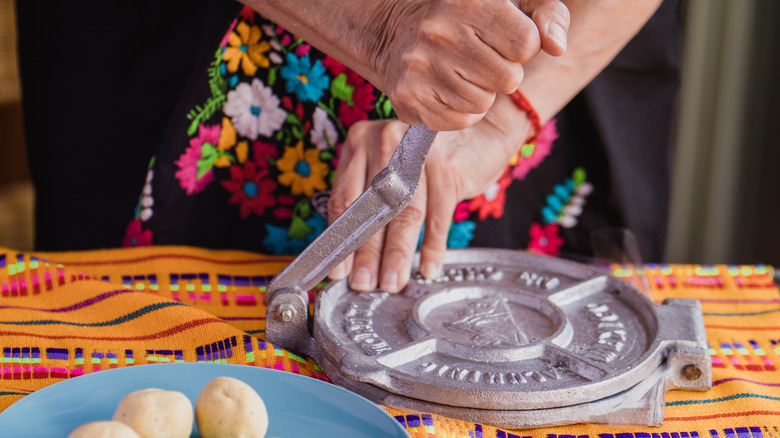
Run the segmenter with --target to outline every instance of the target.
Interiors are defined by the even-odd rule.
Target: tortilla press
[[[410,203],[416,190],[426,155],[436,135],[420,124],[410,127],[388,165],[356,201],[271,282],[267,290],[266,340],[278,346],[314,358],[333,381],[379,404],[509,428],[524,428],[588,422],[659,426],[663,421],[665,391],[673,389],[705,391],[711,387],[712,373],[700,304],[697,300],[671,299],[658,306],[630,284],[587,265],[520,251],[489,249],[448,250],[441,275],[436,280],[424,279],[415,265],[409,285],[397,295],[384,292],[359,293],[349,289],[346,280],[333,282],[317,295],[313,316],[309,314],[308,291]]]

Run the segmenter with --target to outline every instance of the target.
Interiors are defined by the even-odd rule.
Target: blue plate
[[[110,420],[121,399],[130,392],[151,387],[180,391],[190,398],[194,406],[197,396],[209,381],[220,376],[227,376],[242,380],[256,390],[266,404],[269,416],[269,428],[265,437],[323,436],[330,437],[410,437],[399,422],[379,407],[361,396],[332,384],[292,373],[243,365],[190,363],[141,365],[101,371],[66,380],[41,389],[23,398],[0,413],[0,431],[2,436],[66,438],[71,431],[84,423],[102,420]],[[198,437],[196,428],[193,437]]]

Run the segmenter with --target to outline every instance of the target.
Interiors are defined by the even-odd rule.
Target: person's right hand
[[[570,18],[568,8],[559,0],[397,0],[378,12],[375,24],[381,28],[380,37],[375,44],[368,43],[374,67],[382,83],[375,84],[387,94],[400,120],[410,124],[424,123],[429,129],[447,131],[463,129],[481,120],[493,103],[497,93],[510,94],[518,88],[523,77],[523,64],[537,55],[541,49],[552,55],[564,54]]]

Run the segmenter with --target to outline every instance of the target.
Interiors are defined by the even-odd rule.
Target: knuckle
[[[495,100],[496,94],[497,93],[490,92],[486,93],[481,93],[483,94],[474,100],[473,104],[473,108],[472,112],[475,114],[482,114],[487,112],[492,106]]]
[[[421,208],[412,203],[404,209],[402,213],[398,215],[395,219],[400,226],[415,226],[420,224],[424,221],[425,217],[425,211]]]
[[[380,239],[379,240],[376,235],[375,237],[366,242],[363,246],[358,249],[355,254],[355,260],[354,264],[364,266],[377,264],[377,261],[381,259],[382,253],[382,247]]]
[[[426,225],[426,234],[437,240],[446,239],[449,232],[450,224],[450,220],[445,218],[445,216],[435,215],[427,218]]]
[[[516,64],[504,71],[499,78],[499,91],[503,94],[511,94],[519,87],[524,75],[524,72],[521,64]]]
[[[339,193],[334,192],[329,199],[327,204],[328,214],[328,219],[330,223],[335,219],[348,208],[351,203],[345,196]]]
[[[416,241],[413,242],[409,240],[399,239],[394,239],[392,243],[387,245],[384,250],[384,259],[393,261],[395,263],[406,262],[411,259],[412,255],[416,249]]]

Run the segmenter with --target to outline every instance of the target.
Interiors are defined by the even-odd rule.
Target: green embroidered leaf
[[[302,218],[297,216],[293,216],[292,218],[290,227],[288,232],[288,236],[300,239],[305,240],[307,236],[315,230],[313,228],[308,226]]]
[[[383,111],[383,115],[385,118],[390,117],[393,113],[392,105],[391,104],[389,100],[390,99],[385,99],[383,103],[382,109]]]
[[[267,81],[269,86],[272,87],[275,83],[277,76],[277,71],[278,67],[273,67],[268,69],[268,77]]]
[[[578,167],[574,170],[573,175],[573,181],[575,184],[575,186],[579,186],[582,183],[586,181],[586,173],[585,169],[581,167]]]
[[[204,143],[201,149],[202,156],[197,162],[198,171],[197,174],[197,179],[201,178],[212,168],[214,163],[217,159],[219,155],[217,150],[214,146],[209,143]]]
[[[355,87],[351,86],[346,83],[346,74],[342,73],[331,82],[331,92],[334,97],[347,102],[350,106],[354,106],[354,102],[352,100],[352,94],[354,93]]]
[[[301,125],[301,121],[298,118],[294,113],[288,113],[286,118],[286,122],[289,123],[296,125]]]
[[[192,122],[188,128],[187,133],[188,137],[197,134],[198,126],[206,121],[220,109],[227,97],[223,95],[221,96],[212,97],[208,99],[203,108],[196,106],[197,114],[192,118]]]
[[[299,201],[293,208],[293,213],[292,211],[293,216],[299,216],[297,217],[307,218],[311,217],[312,213],[312,206],[309,198],[304,198]]]
[[[299,140],[303,138],[303,132],[300,126],[298,125],[293,125],[291,129],[292,134],[295,138]]]
[[[321,160],[329,160],[333,159],[334,155],[331,151],[327,150],[325,150],[321,152],[320,155]]]

